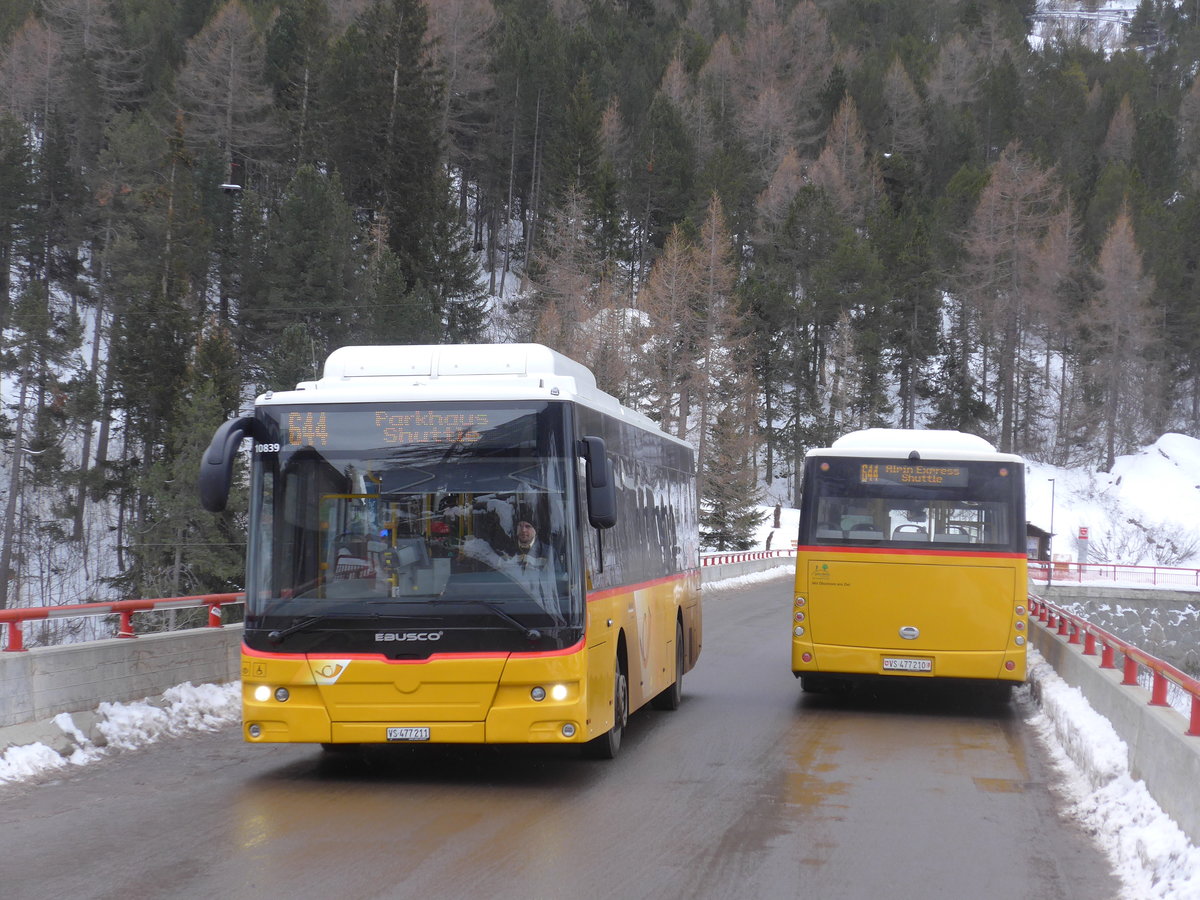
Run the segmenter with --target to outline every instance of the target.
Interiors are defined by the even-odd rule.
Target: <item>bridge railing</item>
[[[1082,654],[1089,657],[1100,653],[1100,669],[1117,669],[1116,658],[1120,654],[1123,678],[1121,685],[1137,687],[1142,670],[1149,673],[1151,684],[1149,706],[1169,706],[1168,685],[1173,684],[1190,697],[1189,736],[1200,736],[1200,680],[1190,676],[1175,667],[1077,616],[1030,593],[1030,615],[1034,616],[1050,630],[1066,637],[1069,644],[1083,645]]]
[[[700,554],[701,567],[729,564],[782,557],[794,557],[797,552],[793,549],[776,549],[770,550],[712,552]]]
[[[134,613],[204,607],[208,608],[206,627],[222,627],[222,608],[244,603],[244,593],[221,593],[169,598],[135,599],[98,603],[4,609],[0,610],[0,626],[7,626],[7,640],[3,648],[5,652],[25,651],[23,624],[43,620],[118,615],[119,619],[115,638],[137,638]]]
[[[1149,566],[1097,563],[1051,562],[1030,560],[1028,564],[1029,577],[1036,582],[1052,584],[1056,582],[1135,585],[1145,585],[1182,588],[1200,588],[1200,569],[1157,566]]]

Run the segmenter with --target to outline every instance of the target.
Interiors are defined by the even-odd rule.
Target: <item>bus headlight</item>
[[[566,723],[562,725],[561,730],[563,737],[570,738],[575,735],[576,729],[575,725],[571,723]]]
[[[546,695],[545,688],[538,686],[531,689],[531,698],[538,703],[545,699]]]
[[[290,693],[286,687],[280,687],[275,690],[274,695],[275,699],[279,702],[285,702],[290,698]]]
[[[566,685],[560,684],[555,684],[551,690],[551,698],[556,701],[561,701],[566,699],[568,691]]]
[[[258,685],[254,690],[253,696],[256,701],[262,703],[268,702],[271,697],[271,688],[267,685]]]
[[[262,729],[260,725],[256,724],[252,724],[248,726],[248,733],[251,738],[259,738],[262,734]]]

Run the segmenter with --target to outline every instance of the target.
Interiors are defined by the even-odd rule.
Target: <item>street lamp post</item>
[[[1054,533],[1055,478],[1048,479],[1051,487],[1050,532],[1047,543],[1047,585],[1049,586],[1051,582],[1053,566],[1052,544]]]

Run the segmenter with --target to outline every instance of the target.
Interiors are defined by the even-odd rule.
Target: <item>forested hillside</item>
[[[7,0],[0,8],[0,320],[3,379],[0,605],[228,590],[241,584],[242,521],[201,512],[194,491],[198,457],[216,425],[260,391],[314,376],[329,350],[342,344],[537,340],[592,365],[605,388],[696,444],[714,519],[734,521],[764,481],[786,497],[802,452],[851,428],[873,425],[958,427],[1050,464],[1099,466],[1171,429],[1193,433],[1200,414],[1200,81],[1200,7],[1144,0],[1114,49],[1079,27],[1030,44],[1034,5],[1010,0],[175,0]]]

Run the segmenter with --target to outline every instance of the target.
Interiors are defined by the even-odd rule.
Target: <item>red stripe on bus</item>
[[[588,593],[586,599],[588,603],[627,593],[667,584],[687,578],[699,570],[692,569],[678,574],[655,579],[645,582],[620,586],[596,591]]]
[[[1026,559],[1025,554],[1005,552],[909,549],[878,547],[842,547],[820,546],[799,546],[796,553],[818,554],[841,553],[877,555],[945,556],[1002,559]]]

